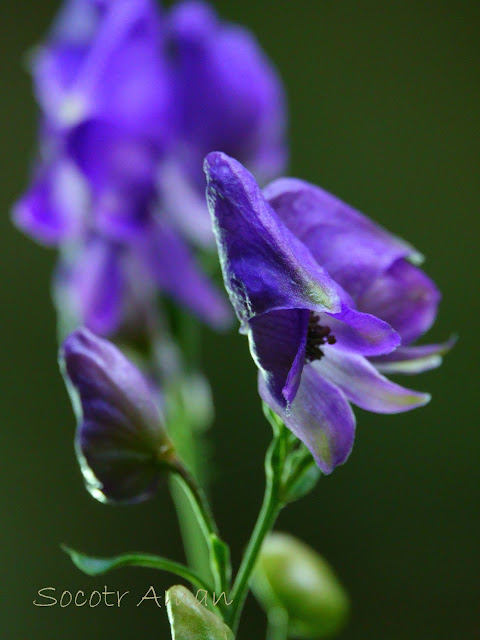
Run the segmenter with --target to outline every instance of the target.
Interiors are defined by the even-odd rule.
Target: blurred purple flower
[[[156,490],[162,471],[175,462],[174,451],[166,433],[160,411],[153,399],[153,393],[140,371],[112,344],[96,336],[87,329],[79,329],[72,333],[64,342],[60,351],[59,362],[78,422],[75,442],[77,455],[87,488],[94,497],[103,502],[137,502],[149,498]]]
[[[161,168],[160,185],[164,205],[172,220],[188,237],[202,245],[213,245],[214,240],[207,208],[205,204],[205,177],[203,173],[203,160],[207,153],[219,149],[236,158],[252,172],[260,185],[281,174],[285,167],[287,152],[285,141],[286,118],[285,99],[280,78],[250,32],[239,26],[221,21],[207,3],[194,0],[187,0],[177,4],[166,18],[166,38],[170,53],[174,102],[173,120],[175,133],[174,142]]]
[[[196,264],[186,241],[193,240],[208,246],[213,238],[204,197],[203,156],[218,145],[235,154],[263,179],[277,175],[285,160],[283,95],[280,81],[250,34],[240,28],[220,22],[206,3],[186,1],[164,15],[153,0],[68,0],[56,21],[47,42],[36,50],[31,62],[36,96],[41,108],[40,149],[30,188],[15,206],[14,217],[17,225],[40,242],[61,248],[57,298],[95,331],[110,335],[124,322],[125,311],[139,303],[139,291],[143,307],[150,305],[159,288],[211,324],[220,328],[229,322],[229,311],[223,299]]]
[[[56,295],[63,312],[74,318],[82,318],[85,325],[100,335],[110,335],[120,328],[131,329],[149,325],[155,310],[154,302],[157,289],[169,294],[176,300],[194,311],[199,318],[221,329],[230,323],[230,314],[223,299],[196,267],[192,255],[175,231],[161,219],[152,218],[147,228],[127,243],[117,242],[94,233],[85,236],[80,245],[66,247],[56,275]]]
[[[424,405],[429,401],[429,395],[404,388],[386,379],[374,364],[379,358],[392,358],[398,350],[402,338],[409,341],[429,326],[435,315],[438,293],[428,279],[404,259],[412,254],[412,249],[357,214],[336,224],[337,211],[335,206],[325,213],[323,229],[316,233],[317,214],[308,198],[316,193],[313,186],[304,198],[302,211],[296,210],[288,188],[299,182],[282,180],[266,188],[269,203],[252,176],[241,164],[222,153],[211,153],[206,157],[207,197],[216,235],[226,287],[241,324],[241,332],[248,334],[252,355],[259,369],[259,389],[261,397],[283,420],[287,427],[308,446],[322,471],[327,473],[346,460],[353,444],[355,421],[350,402],[366,410],[379,413],[398,413]],[[398,259],[404,274],[414,272],[416,277],[394,280],[390,301],[388,285],[383,280]],[[371,285],[383,287],[382,305],[376,305],[366,295]],[[375,285],[375,277],[381,278],[381,285]]]

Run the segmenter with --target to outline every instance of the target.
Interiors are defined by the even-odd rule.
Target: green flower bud
[[[172,633],[172,640],[234,640],[234,636],[230,628],[215,614],[207,610],[202,601],[206,596],[206,592],[201,591],[195,596],[187,589],[180,585],[175,585],[166,592],[166,598],[167,610]]]
[[[299,638],[321,638],[333,635],[339,631],[345,623],[348,615],[349,605],[348,596],[328,564],[317,552],[291,535],[275,532],[270,535],[263,544],[253,581],[252,587],[257,598],[268,614],[281,608],[289,617],[289,635]]]

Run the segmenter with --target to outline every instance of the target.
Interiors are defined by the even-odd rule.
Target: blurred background
[[[350,625],[341,637],[347,640],[425,638],[465,640],[480,637],[479,595],[480,553],[478,383],[479,251],[479,52],[480,4],[473,0],[333,1],[333,0],[213,2],[222,15],[251,27],[280,70],[287,87],[290,108],[291,174],[323,185],[414,244],[427,256],[426,269],[445,294],[438,321],[429,338],[437,342],[457,331],[461,339],[441,369],[405,382],[434,394],[432,404],[416,412],[390,417],[358,412],[358,437],[350,462],[320,482],[316,490],[282,514],[278,527],[298,535],[326,556],[337,571],[354,601]],[[138,548],[182,559],[174,511],[165,489],[152,503],[130,508],[105,507],[91,499],[84,489],[72,447],[74,420],[56,363],[55,318],[48,291],[55,254],[34,244],[11,226],[8,209],[24,188],[35,139],[36,113],[29,78],[21,62],[26,51],[40,40],[58,7],[57,0],[19,0],[2,5],[1,109],[3,170],[0,176],[1,395],[0,466],[2,497],[0,540],[0,637],[8,640],[169,638],[166,612],[152,602],[134,606],[152,584],[160,594],[173,580],[151,570],[125,569],[101,578],[84,577],[58,548],[61,541],[99,556]],[[224,537],[232,542],[234,561],[238,561],[260,505],[263,488],[262,459],[270,436],[256,393],[256,374],[245,339],[235,334],[220,336],[204,331],[204,363],[214,389],[217,415],[212,437],[216,475],[212,490],[216,512]],[[39,588],[101,590],[129,590],[135,596],[123,608],[36,608],[32,603]],[[250,598],[239,637],[246,639],[265,637],[263,615]]]

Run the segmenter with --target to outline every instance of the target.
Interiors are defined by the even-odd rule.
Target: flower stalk
[[[262,545],[265,538],[272,529],[284,504],[282,497],[282,474],[286,457],[286,430],[283,426],[276,431],[265,460],[266,485],[263,503],[254,529],[235,580],[230,597],[233,603],[229,611],[228,621],[232,629],[236,632],[248,592],[250,580]]]
[[[196,518],[199,527],[203,535],[209,554],[210,569],[213,577],[215,590],[218,594],[225,592],[229,589],[228,580],[230,574],[229,561],[229,553],[227,545],[220,539],[216,523],[207,500],[202,490],[197,484],[194,478],[182,465],[178,465],[175,469],[173,474],[173,480],[181,487],[189,501],[192,510]]]
[[[198,375],[200,355],[200,327],[198,322],[180,309],[170,306],[170,330],[175,341],[182,346],[182,352],[179,356],[181,370],[177,373],[176,380],[166,387],[166,396],[170,415],[169,428],[185,467],[178,472],[186,482],[185,466],[189,468],[188,482],[197,494],[200,483],[204,488],[209,482],[203,461],[206,457],[203,441],[199,433],[209,427],[213,416],[212,412],[204,409],[203,414],[199,417],[197,408],[194,421],[191,408],[187,404],[185,388],[191,399],[190,387],[194,376]],[[185,552],[189,566],[206,579],[211,580],[215,576],[212,567],[209,538],[211,534],[205,535],[205,526],[198,517],[198,508],[195,501],[190,498],[178,478],[170,483],[171,495],[175,505]],[[207,503],[206,495],[202,492],[200,497],[200,502],[207,505],[206,512],[211,513]],[[212,532],[216,528],[212,518]]]

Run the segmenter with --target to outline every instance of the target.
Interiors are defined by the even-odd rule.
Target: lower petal
[[[259,392],[262,399],[283,421],[287,428],[291,431],[307,446],[322,472],[326,474],[330,473],[339,465],[344,463],[350,454],[353,445],[355,432],[355,417],[349,403],[340,389],[326,380],[311,366],[306,366],[295,398],[288,410],[279,405],[270,393],[261,372],[259,376]]]
[[[368,411],[387,414],[404,412],[424,405],[430,401],[430,395],[405,388],[392,382],[380,374],[374,366],[365,358],[361,356],[345,352],[332,347],[321,361],[313,363],[318,372],[343,391],[350,402]]]
[[[454,336],[444,343],[438,344],[400,347],[390,354],[376,358],[371,360],[377,369],[383,373],[390,374],[415,374],[430,370],[438,367],[442,364],[443,356],[447,354],[456,342],[456,337]]]

